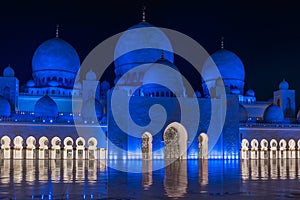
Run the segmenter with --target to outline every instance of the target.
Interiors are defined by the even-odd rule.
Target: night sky
[[[284,78],[289,82],[291,88],[296,89],[297,104],[300,104],[300,67],[299,61],[300,55],[300,13],[297,5],[288,1],[282,1],[278,3],[271,1],[262,3],[251,1],[223,1],[154,1],[127,1],[109,1],[24,1],[25,3],[14,2],[9,5],[0,5],[0,23],[1,27],[0,36],[0,62],[1,72],[9,63],[15,69],[16,75],[22,84],[31,78],[31,61],[34,51],[43,41],[55,37],[56,24],[60,24],[60,37],[70,43],[77,51],[82,61],[89,52],[103,40],[140,22],[142,18],[142,7],[146,4],[146,21],[156,26],[177,30],[191,37],[200,43],[211,54],[220,48],[220,37],[225,36],[225,48],[234,52],[241,58],[244,63],[246,72],[245,89],[251,88],[255,91],[258,100],[267,100],[272,96],[272,92],[277,89],[280,81]],[[193,85],[200,85],[201,81],[194,76],[190,78]],[[188,74],[184,66],[177,66],[184,74]]]

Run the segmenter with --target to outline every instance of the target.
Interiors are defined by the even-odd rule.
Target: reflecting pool
[[[216,199],[261,199],[268,196],[271,199],[300,198],[300,160],[293,159],[255,160],[186,160],[177,161],[160,170],[152,171],[152,167],[157,164],[161,164],[162,160],[145,161],[135,160],[120,161],[80,160],[14,160],[0,160],[0,199],[112,199],[163,199],[167,198]],[[134,166],[145,168],[147,172],[143,173],[128,173],[119,171],[106,166],[113,166],[120,165],[125,168]]]

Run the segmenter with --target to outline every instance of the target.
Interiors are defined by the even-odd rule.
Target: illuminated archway
[[[149,132],[145,132],[142,136],[142,158],[145,159],[152,159],[152,140],[153,140],[152,136]]]
[[[187,143],[188,135],[186,130],[183,125],[177,122],[172,122],[174,123],[169,124],[166,128],[163,135],[164,141],[164,158],[167,159],[186,159]]]
[[[198,147],[199,153],[198,158],[201,159],[208,159],[208,138],[207,134],[203,133],[201,133],[198,137]]]

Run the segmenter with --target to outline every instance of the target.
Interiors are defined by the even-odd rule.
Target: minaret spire
[[[59,36],[59,24],[57,24],[56,27],[56,38],[60,37]]]
[[[146,6],[143,6],[142,18],[142,22],[145,22],[146,21],[145,17],[146,19]]]
[[[221,49],[224,49],[224,37],[222,35],[221,40]]]

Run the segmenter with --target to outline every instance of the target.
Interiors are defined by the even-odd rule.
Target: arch
[[[26,140],[26,159],[33,159],[35,156],[36,140],[33,136],[29,136]]]
[[[286,158],[286,151],[287,143],[285,139],[281,139],[279,142],[279,158]]]
[[[272,158],[276,159],[277,157],[277,148],[278,144],[276,140],[275,139],[271,139],[270,144],[270,156],[271,160]]]
[[[97,159],[97,139],[93,137],[92,137],[88,139],[88,159]]]
[[[145,132],[142,136],[142,158],[145,159],[152,159],[152,142],[153,138],[151,134],[149,132]]]
[[[258,149],[259,144],[257,139],[252,139],[251,142],[251,159],[258,159],[259,157],[258,152],[259,154]]]
[[[20,136],[16,136],[13,141],[14,145],[14,158],[16,159],[20,159],[24,158],[22,156],[23,142],[23,138]]]
[[[289,150],[295,150],[296,144],[295,140],[294,139],[290,139],[288,142]]]
[[[85,139],[82,137],[78,137],[75,142],[76,144],[76,159],[85,159]]]
[[[74,143],[72,138],[70,137],[66,137],[64,140],[64,153],[63,158],[66,159],[73,159],[73,143]]]
[[[288,157],[294,159],[296,158],[296,143],[294,139],[291,139],[288,141],[289,151],[288,150],[289,154]]]
[[[33,136],[29,136],[26,140],[26,144],[27,146],[25,147],[35,149],[36,141],[36,140]]]
[[[23,138],[20,136],[16,136],[13,141],[14,145],[14,148],[18,148],[22,149],[23,148],[22,144],[23,146]]]
[[[201,133],[198,137],[198,158],[201,159],[208,159],[208,135],[204,133]]]
[[[266,139],[262,139],[260,142],[261,149],[259,150],[261,150],[260,153],[260,158],[263,159],[267,159],[268,157],[268,141]]]
[[[3,136],[1,139],[1,149],[8,148],[10,148],[11,139],[7,136]]]
[[[1,155],[0,157],[6,159],[10,159],[11,157],[11,148],[10,150],[11,139],[7,136],[3,136],[1,139]]]
[[[251,149],[254,150],[258,150],[258,146],[259,144],[257,139],[252,139],[251,142]]]
[[[61,157],[61,139],[59,137],[55,136],[56,137],[52,138],[51,143],[52,147],[51,154],[51,158],[54,159],[60,159]]]
[[[187,143],[188,135],[186,130],[184,126],[181,124],[177,122],[172,122],[174,123],[169,124],[166,128],[163,135],[164,141],[164,158],[169,159],[186,159]]]
[[[39,148],[42,149],[40,148],[47,149],[48,149],[49,142],[47,137],[43,136],[39,139]]]
[[[242,150],[248,150],[249,148],[249,141],[247,139],[243,139],[242,141],[242,145],[240,146],[242,146]]]
[[[38,144],[39,142],[39,155],[38,153],[39,159],[41,159],[49,158],[49,152],[48,148],[49,142],[47,137],[43,136],[39,139]]]

